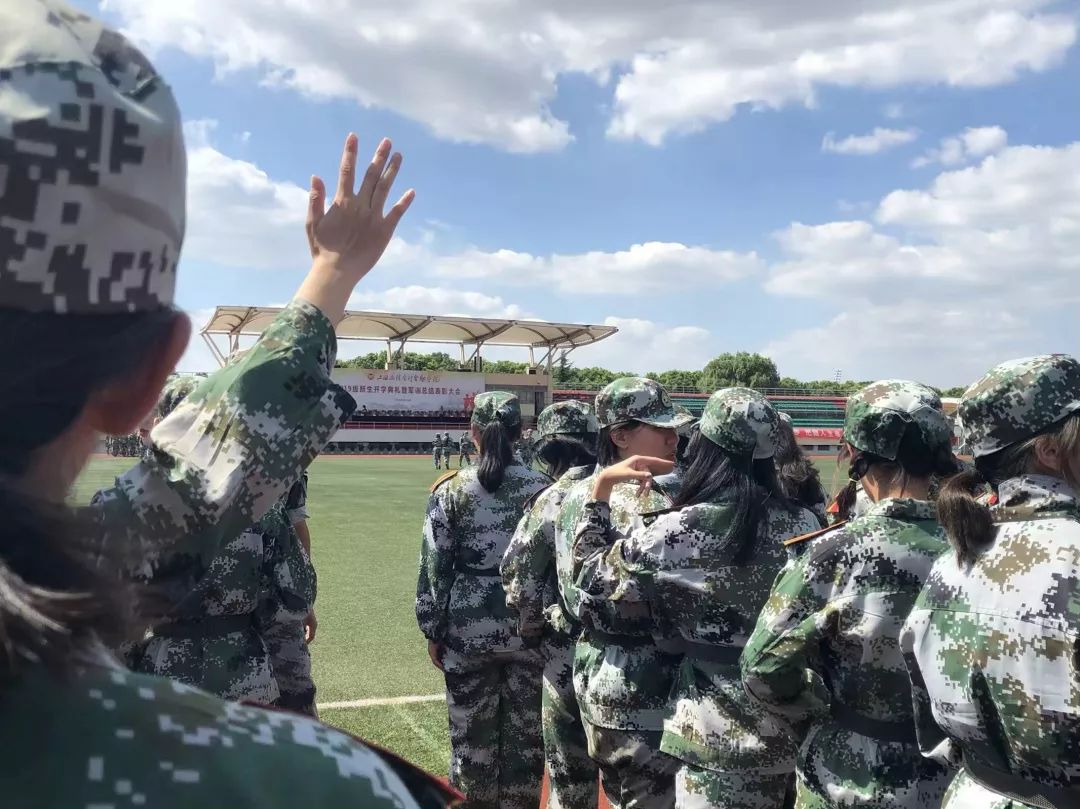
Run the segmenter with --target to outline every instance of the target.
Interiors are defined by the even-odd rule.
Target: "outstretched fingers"
[[[377,146],[371,162],[366,170],[361,187],[357,195],[362,204],[370,204],[374,209],[373,197],[375,193],[376,187],[386,168],[392,144],[388,138],[383,138]]]
[[[322,179],[313,175],[310,180],[309,204],[306,219],[305,226],[310,248],[314,254],[315,248],[315,231],[325,212],[325,198],[326,190]]]
[[[387,199],[402,162],[402,154],[396,151],[390,158],[383,173],[377,180],[371,200],[371,209],[381,214],[384,210]]]
[[[346,139],[339,169],[338,184],[334,202],[342,203],[354,196],[355,171],[357,160],[358,138],[355,133],[349,133]]]
[[[412,203],[415,197],[415,189],[408,189],[395,205],[391,209],[385,218],[387,223],[390,227],[392,232],[396,227]]]

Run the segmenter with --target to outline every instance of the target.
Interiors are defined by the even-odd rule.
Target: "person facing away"
[[[975,465],[943,485],[937,508],[952,549],[936,562],[904,627],[902,645],[913,688],[919,745],[926,756],[961,767],[944,798],[946,808],[1012,809],[1080,806],[1080,659],[1077,654],[1080,618],[1080,365],[1074,357],[1055,355],[1012,360],[997,366],[966,390],[958,407],[965,443],[971,448]],[[993,488],[993,498],[982,496],[987,483]]]
[[[507,606],[516,617],[516,631],[526,644],[539,645],[543,658],[542,724],[545,760],[549,786],[548,809],[573,809],[595,803],[598,787],[598,768],[590,758],[573,685],[573,657],[576,638],[559,602],[555,550],[555,529],[562,503],[571,486],[593,473],[596,461],[596,444],[599,427],[592,405],[578,401],[564,401],[547,406],[537,420],[536,460],[549,477],[556,481],[529,502],[500,565]]]
[[[467,464],[471,466],[471,459],[474,449],[471,438],[468,432],[463,432],[459,439],[459,469]]]
[[[819,472],[798,444],[790,416],[785,413],[780,413],[781,424],[775,458],[779,482],[786,496],[813,512],[817,517],[822,528],[828,524],[828,512],[829,498],[820,480]]]
[[[156,597],[167,601],[166,613],[152,623],[145,638],[124,655],[132,671],[166,677],[209,692],[225,699],[271,704],[280,697],[264,635],[256,616],[256,608],[268,593],[278,559],[289,539],[290,528],[280,503],[275,503],[260,519],[223,544],[222,548],[205,567],[197,556],[179,560],[177,564],[138,581],[142,585],[153,589]],[[199,386],[200,378],[179,376],[167,384],[157,404],[150,428],[165,419]],[[99,492],[90,502],[94,503],[105,494]],[[154,448],[148,432],[148,447]]]
[[[601,768],[603,789],[611,805],[619,807],[669,807],[674,804],[676,761],[659,750],[678,658],[642,635],[607,632],[596,626],[582,626],[581,593],[574,582],[572,546],[575,532],[601,469],[639,454],[674,462],[679,429],[690,420],[675,410],[667,390],[648,378],[626,377],[614,380],[597,395],[595,407],[600,428],[597,472],[578,482],[567,493],[559,513],[555,542],[561,604],[575,633],[581,635],[575,646],[574,687],[588,742],[589,755]],[[655,489],[643,493],[636,484],[616,484],[609,499],[614,540],[644,523],[648,516],[672,505],[665,494]]]
[[[427,640],[431,662],[444,673],[451,743],[450,779],[466,795],[466,808],[534,809],[538,805],[543,773],[543,754],[540,726],[542,655],[516,635],[498,568],[527,502],[550,483],[545,476],[522,466],[512,451],[522,427],[519,400],[509,392],[491,391],[476,396],[471,433],[479,448],[478,465],[446,474],[433,485],[424,522],[415,605],[418,626]]]
[[[805,537],[803,554],[779,576],[741,659],[742,677],[747,693],[804,737],[797,761],[796,807],[896,807],[924,809],[938,807],[950,774],[945,767],[918,756],[911,693],[898,642],[901,627],[934,561],[945,549],[943,533],[926,498],[931,476],[955,471],[950,432],[937,393],[913,381],[885,380],[869,385],[848,398],[843,434],[851,478],[861,481],[872,504],[865,515]]]
[[[453,443],[449,432],[444,432],[442,439],[442,449],[443,469],[450,470],[450,461],[453,450]]]
[[[432,453],[435,469],[441,469],[443,445],[443,439],[441,433],[436,433],[432,441]]]
[[[283,807],[407,807],[447,805],[454,794],[388,755],[308,719],[241,706],[170,680],[126,671],[105,649],[123,640],[137,606],[129,577],[168,569],[193,558],[208,565],[225,544],[264,515],[352,411],[351,397],[330,379],[336,349],[333,328],[354,285],[376,264],[412,194],[384,216],[382,208],[400,158],[390,158],[385,140],[375,155],[366,190],[354,192],[355,136],[347,138],[336,204],[325,216],[321,181],[315,181],[308,214],[313,266],[292,300],[242,361],[207,378],[151,433],[154,455],[128,472],[90,508],[70,509],[64,499],[102,434],[129,434],[153,407],[190,334],[190,321],[172,306],[177,261],[184,229],[185,153],[178,110],[168,86],[139,51],[96,20],[55,0],[21,0],[0,5],[5,45],[0,61],[7,93],[0,94],[0,146],[4,151],[6,192],[0,204],[0,346],[0,373],[14,384],[0,387],[0,504],[5,515],[0,550],[0,783],[11,806],[56,807],[99,805]]]
[[[772,458],[779,439],[780,417],[763,396],[745,388],[727,388],[711,395],[687,452],[681,488],[673,504],[652,522],[613,542],[609,498],[614,483],[651,482],[654,473],[667,471],[670,462],[637,456],[602,469],[594,483],[593,494],[577,526],[574,550],[583,624],[611,633],[650,636],[661,647],[682,655],[670,699],[659,749],[677,761],[675,804],[680,807],[723,807],[727,809],[783,809],[795,765],[796,746],[783,725],[743,693],[738,659],[776,577],[789,559],[783,541],[820,528],[815,516],[783,495]]]

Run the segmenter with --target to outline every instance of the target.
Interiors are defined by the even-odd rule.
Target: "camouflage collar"
[[[560,479],[565,479],[571,481],[583,480],[591,476],[590,466],[577,466],[567,470]]]
[[[887,498],[870,505],[866,512],[862,516],[875,516],[906,520],[927,520],[936,518],[935,508],[933,504],[927,501],[910,498]]]
[[[1080,517],[1080,505],[1075,491],[1064,481],[1056,477],[1041,475],[1026,475],[1005,481],[998,488],[998,505],[993,508],[994,522],[1008,522],[1066,516]]]

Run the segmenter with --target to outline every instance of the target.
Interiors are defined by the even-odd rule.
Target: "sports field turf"
[[[318,571],[317,636],[312,648],[319,704],[442,694],[441,676],[428,660],[425,641],[416,627],[413,609],[422,520],[429,487],[438,475],[429,458],[367,458],[326,456],[315,461],[310,470],[309,508],[314,560]],[[323,720],[391,749],[431,771],[446,774],[449,746],[445,704],[441,701],[320,709]],[[114,475],[132,465],[132,459],[102,459],[93,461],[80,480],[73,495],[75,502],[86,502],[94,490],[111,484]],[[818,461],[826,487],[832,483],[835,465],[829,460]]]

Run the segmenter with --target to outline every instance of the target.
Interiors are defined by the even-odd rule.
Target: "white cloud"
[[[999,126],[969,128],[957,135],[942,139],[938,147],[929,149],[911,163],[914,168],[918,168],[933,164],[940,164],[947,167],[957,166],[1002,150],[1007,144],[1007,132]]]
[[[885,105],[882,110],[882,114],[887,118],[891,120],[897,120],[905,116],[906,112],[904,105],[898,102],[894,102]]]
[[[807,375],[842,366],[856,376],[932,375],[931,381],[956,384],[972,378],[995,360],[1027,353],[1070,350],[1061,325],[1070,307],[1080,306],[1080,141],[1061,147],[1012,146],[986,156],[976,165],[939,174],[925,189],[893,191],[880,200],[872,220],[838,221],[815,225],[795,223],[776,235],[786,257],[770,266],[766,288],[773,293],[843,302],[842,311],[822,327],[801,330],[768,345],[780,364],[794,362]],[[972,148],[993,149],[1000,137],[969,138]]]
[[[615,326],[620,330],[617,334],[591,346],[580,348],[571,353],[570,358],[577,366],[601,366],[613,370],[643,373],[674,368],[700,368],[715,355],[710,334],[706,329],[695,326],[672,326],[648,320],[610,316],[603,321],[605,325]]]
[[[517,305],[506,303],[501,297],[489,295],[479,292],[445,288],[410,285],[379,291],[360,290],[352,295],[347,306],[352,309],[412,314],[454,315],[472,317],[486,317],[514,319],[534,319]]]
[[[793,4],[785,0],[686,0],[676,3],[635,0],[593,2],[505,0],[337,0],[333,2],[252,0],[228,3],[194,0],[179,3],[107,0],[132,35],[152,48],[171,46],[213,61],[219,72],[252,71],[264,84],[296,90],[312,98],[349,98],[362,105],[388,108],[425,124],[439,136],[456,141],[489,143],[511,151],[533,152],[563,148],[572,138],[568,125],[550,110],[562,75],[581,72],[612,88],[610,135],[658,144],[671,133],[690,132],[731,117],[740,106],[777,109],[790,104],[814,105],[817,89],[829,86],[883,88],[907,85],[990,86],[1012,81],[1024,73],[1058,66],[1077,36],[1076,18],[1053,12],[1054,0],[911,0],[900,8],[889,0],[852,0]]]
[[[582,294],[628,295],[664,291],[683,285],[719,285],[748,277],[763,269],[763,261],[754,253],[739,253],[673,243],[649,242],[614,252],[593,251],[577,254],[554,254],[550,256],[537,256],[505,249],[487,252],[475,249],[437,259],[434,271],[440,277],[460,279],[480,279],[521,285],[551,285],[560,290]]]
[[[892,129],[877,127],[871,132],[864,135],[853,135],[837,140],[834,133],[828,132],[822,142],[822,151],[839,154],[852,155],[870,155],[889,150],[898,146],[912,142],[919,136],[916,129]]]

